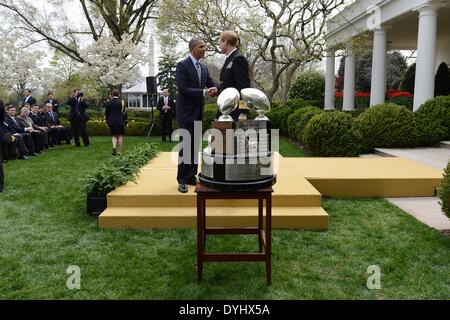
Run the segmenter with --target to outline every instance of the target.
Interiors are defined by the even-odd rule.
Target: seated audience
[[[46,130],[46,128],[40,127],[34,124],[33,120],[29,116],[30,111],[26,105],[21,108],[21,113],[16,118],[17,122],[22,129],[31,134],[35,147],[35,152],[38,153],[42,152],[45,148],[46,143],[48,146],[48,136]]]
[[[35,156],[37,155],[34,143],[31,134],[27,132],[21,127],[16,119],[16,108],[10,104],[7,108],[7,113],[4,121],[2,125],[4,129],[13,135],[18,141],[19,157],[23,159],[23,156],[29,155],[31,156]],[[20,148],[23,147],[23,149]]]

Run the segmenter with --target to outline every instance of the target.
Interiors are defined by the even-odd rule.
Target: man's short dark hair
[[[113,89],[111,93],[112,95],[112,96],[116,97],[120,96],[120,91],[117,89]]]
[[[13,108],[16,109],[16,107],[12,105],[8,105],[7,108],[7,110],[9,110]]]
[[[189,50],[191,50],[196,46],[202,41],[204,41],[203,39],[198,37],[195,37],[191,39],[189,43]]]

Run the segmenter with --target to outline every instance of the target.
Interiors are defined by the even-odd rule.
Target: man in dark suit
[[[160,112],[160,119],[162,131],[162,141],[166,143],[166,135],[169,134],[169,141],[172,142],[172,137],[171,139],[173,129],[172,128],[172,123],[175,106],[174,100],[169,97],[169,92],[168,88],[163,88],[163,96],[158,100],[157,108]]]
[[[189,146],[183,144],[179,154],[179,163],[178,167],[177,180],[179,184],[178,190],[182,193],[188,192],[187,185],[195,185],[198,168],[198,154],[200,147],[200,141],[196,141],[196,136],[194,133],[194,127],[200,127],[200,132],[196,134],[201,137],[201,122],[203,118],[204,102],[206,96],[213,96],[217,95],[218,90],[215,83],[210,76],[207,67],[199,62],[205,55],[205,43],[202,39],[194,38],[189,43],[189,47],[190,53],[188,58],[178,63],[176,69],[176,79],[178,90],[178,95],[176,103],[176,119],[179,124],[179,129],[184,129],[184,133],[189,133],[191,142]],[[182,157],[184,153],[183,149],[190,148],[190,157],[187,149],[186,151],[186,157]],[[179,141],[183,142],[184,138],[182,133]]]
[[[1,148],[0,149],[0,192],[2,192],[4,187],[4,179],[3,164],[3,160]],[[4,122],[5,118],[5,110],[4,106],[3,101],[0,100],[0,124]]]
[[[31,107],[29,116],[32,120],[35,125],[41,127],[41,128],[45,128],[48,135],[48,147],[54,148],[52,147],[56,147],[58,143],[59,139],[59,135],[57,131],[53,128],[51,128],[45,118],[41,117],[39,113],[39,106],[35,105]]]
[[[44,104],[45,105],[49,103],[52,104],[53,108],[53,112],[59,114],[59,104],[58,100],[54,99],[53,94],[52,92],[48,92],[47,97],[47,99]]]
[[[226,59],[221,71],[219,92],[231,87],[236,89],[240,92],[242,89],[251,87],[249,73],[249,64],[247,60],[239,51],[237,47],[239,43],[239,39],[236,33],[232,31],[223,31],[220,37],[219,44],[219,48],[222,53],[226,55]],[[236,109],[230,114],[236,122],[241,114],[248,114],[248,110],[244,109]],[[221,116],[220,111],[216,116],[217,118]]]
[[[29,104],[31,106],[35,105],[36,104],[36,100],[32,95],[32,91],[31,89],[27,89],[25,90],[24,91],[25,97],[24,97],[22,105]]]
[[[16,119],[16,108],[10,104],[7,108],[7,114],[3,123],[3,128],[13,135],[18,141],[19,157],[26,160],[26,155],[37,156],[35,146],[31,134],[21,127]]]
[[[59,120],[59,115],[53,111],[53,106],[51,103],[47,103],[40,111],[40,115],[48,124],[51,129],[57,130],[58,134],[58,139],[57,141],[59,145],[63,141],[70,145],[71,143],[70,141],[72,137],[72,131],[71,127],[66,127],[62,125]]]
[[[84,99],[84,95],[79,90],[75,88],[73,96],[67,103],[71,108],[68,115],[68,120],[70,121],[76,147],[80,147],[80,141],[79,139],[81,134],[81,136],[85,147],[90,147],[90,143],[89,138],[87,133],[86,122],[88,121],[88,117],[85,112],[87,105]]]

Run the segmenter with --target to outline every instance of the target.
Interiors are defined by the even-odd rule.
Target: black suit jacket
[[[22,104],[28,103],[29,104],[32,106],[36,104],[36,100],[33,96],[29,96],[31,97],[27,100],[29,101],[26,101],[26,97],[24,98],[22,102],[23,102]]]
[[[127,111],[126,106],[123,100],[119,98],[113,98],[106,103],[105,108],[105,117],[107,122],[109,126],[117,125],[120,126],[125,125],[128,120]]]
[[[251,87],[249,73],[249,64],[246,58],[237,50],[236,50],[227,58],[221,71],[220,82],[221,80],[220,88],[220,92],[228,88],[236,88],[239,92],[243,89]],[[240,113],[247,113],[245,111],[237,109],[230,114],[236,121]],[[217,114],[220,116],[220,113]]]
[[[69,105],[71,109],[70,110],[68,114],[68,120],[71,122],[75,121],[77,118],[82,122],[87,122],[89,118],[88,117],[86,113],[87,104],[86,103],[84,99],[79,103],[79,110],[80,112],[78,116],[76,114],[76,110],[77,98],[73,97],[68,100],[67,105]]]
[[[168,113],[163,112],[164,100],[164,96],[161,96],[158,101],[157,108],[160,112],[160,116],[163,117],[173,117],[175,113],[175,104],[174,100],[169,97],[168,98],[168,105],[170,108],[171,109],[166,112]]]
[[[2,100],[0,100],[0,125],[4,122],[6,114],[5,111],[4,104]]]
[[[205,87],[209,88],[217,86],[210,76],[207,67],[201,64],[201,84],[199,81],[196,69],[193,62],[189,56],[188,58],[178,63],[176,70],[176,79],[178,90],[178,94],[176,104],[176,120],[180,123],[190,123],[196,121],[200,121],[203,119],[204,101],[205,103],[204,91]]]
[[[44,127],[48,127],[48,123],[38,114],[36,114],[30,113],[29,116],[37,126]]]
[[[52,102],[49,102],[51,101],[47,99],[44,104],[51,103],[53,105],[53,111],[57,113],[59,113],[59,101],[55,99],[52,100]]]
[[[20,125],[18,121],[14,122],[13,118],[11,116],[7,115],[6,116],[4,122],[4,128],[9,132],[12,134],[17,134],[17,133],[21,134],[25,133],[25,131]]]
[[[47,112],[42,115],[46,119],[47,123],[49,123],[50,126],[59,126],[60,124],[59,117],[57,113],[55,112],[53,112],[51,116],[50,112]]]

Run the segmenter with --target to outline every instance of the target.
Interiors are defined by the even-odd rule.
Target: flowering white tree
[[[142,45],[135,45],[132,39],[132,35],[126,35],[120,42],[111,36],[103,36],[86,48],[79,52],[85,62],[83,73],[90,78],[97,80],[102,84],[109,87],[121,87],[125,85],[129,86],[135,84],[141,77],[139,69],[139,65],[145,61],[146,53]]]
[[[44,53],[40,51],[32,51],[22,48],[17,42],[17,35],[8,35],[6,36],[0,36],[0,85],[8,90],[12,90],[20,95],[23,90],[28,87],[37,87],[41,76],[42,76],[42,71],[39,65],[40,60],[44,57]]]

